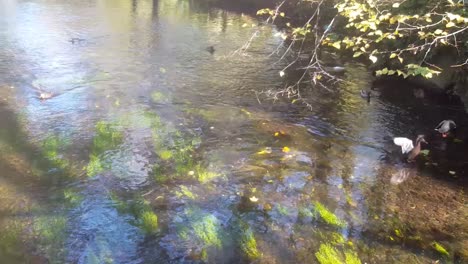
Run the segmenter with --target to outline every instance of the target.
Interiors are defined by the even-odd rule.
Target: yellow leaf
[[[284,146],[282,150],[285,154],[286,153],[290,152],[290,148],[286,146],[285,147]]]
[[[283,77],[285,75],[284,71],[280,71],[279,73],[280,77]]]
[[[268,154],[272,153],[272,152],[271,148],[268,147],[266,148],[265,149],[258,152],[256,153],[260,155]]]
[[[389,58],[391,59],[397,57],[397,54],[396,53],[392,53]]]
[[[451,22],[450,22],[446,24],[446,27],[449,28],[455,26],[455,23]]]
[[[340,49],[341,47],[341,42],[339,41],[334,43],[331,45],[337,49]]]
[[[285,15],[284,11],[283,13],[282,11],[280,14],[281,17],[284,17]]]
[[[399,63],[403,63],[403,58],[399,57],[398,56],[398,60],[401,62]]]
[[[431,23],[432,21],[433,20],[429,17],[428,16],[425,20],[427,21],[425,22]]]
[[[243,27],[247,27],[248,25],[249,24],[245,23],[241,26]]]
[[[318,74],[317,76],[316,74],[316,79],[319,80],[322,78],[322,75]]]
[[[280,133],[279,132],[275,132],[274,136],[276,137],[279,136]]]
[[[249,198],[251,200],[249,201],[256,202],[259,200],[257,197],[253,196]]]
[[[399,3],[395,3],[391,6],[394,8],[397,8],[401,5]]]
[[[442,34],[444,32],[440,29],[437,29],[434,33],[438,35]]]
[[[373,63],[376,63],[377,59],[377,57],[372,55],[370,55],[369,58]]]

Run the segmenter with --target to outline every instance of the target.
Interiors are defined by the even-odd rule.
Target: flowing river
[[[281,97],[275,101],[264,92],[281,90],[292,77],[278,75],[287,62],[281,60],[282,40],[275,28],[247,15],[208,7],[191,0],[30,0],[0,0],[0,263],[353,263],[462,263],[468,260],[468,212],[466,191],[468,171],[466,128],[468,119],[462,107],[429,97],[416,99],[410,86],[400,82],[372,83],[372,75],[362,64],[346,64],[345,81],[331,92],[324,89],[313,90],[307,95],[311,108]],[[397,136],[413,138],[422,133],[429,142],[415,163],[404,163],[391,138]],[[460,129],[450,139],[443,139],[432,130],[442,119],[454,119]],[[359,90],[378,85],[381,94],[368,102],[359,96]]]

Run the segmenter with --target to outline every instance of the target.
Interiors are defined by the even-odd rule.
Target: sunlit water
[[[286,80],[277,74],[283,66],[276,52],[281,42],[273,28],[261,24],[250,16],[205,7],[188,0],[28,1],[3,0],[0,5],[0,257],[6,263],[286,263],[396,263],[464,262],[467,258],[468,236],[465,182],[468,166],[464,130],[449,140],[441,140],[431,131],[439,121],[449,117],[456,120],[460,127],[467,123],[462,109],[428,99],[416,99],[409,93],[392,97],[392,91],[402,83],[383,83],[381,98],[373,98],[369,104],[359,96],[360,89],[371,87],[371,75],[362,65],[349,65],[338,93],[318,89],[309,95],[312,108],[269,99],[260,92],[283,88]],[[421,156],[415,164],[404,164],[390,141],[393,136],[414,137],[424,132],[430,140],[429,152]],[[50,99],[40,101],[39,96],[44,92],[53,94]],[[247,51],[239,50],[256,34]]]

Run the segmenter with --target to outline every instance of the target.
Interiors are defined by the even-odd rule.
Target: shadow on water
[[[10,263],[23,262],[42,263],[46,260],[42,256],[43,252],[39,251],[38,245],[45,246],[47,251],[57,255],[63,245],[63,233],[67,220],[57,211],[52,209],[58,200],[63,205],[67,204],[66,194],[67,190],[66,185],[71,181],[74,174],[63,159],[57,155],[55,146],[47,146],[47,141],[43,146],[30,143],[23,127],[19,122],[17,114],[12,112],[4,103],[0,103],[0,134],[1,152],[0,165],[1,175],[0,179],[1,183],[0,194],[2,201],[2,207],[0,211],[0,224],[2,232],[0,247],[2,260]]]

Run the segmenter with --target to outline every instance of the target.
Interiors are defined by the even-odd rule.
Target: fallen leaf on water
[[[421,150],[421,152],[420,153],[426,156],[429,154],[429,150]]]
[[[266,147],[266,148],[256,153],[260,155],[268,154],[272,153],[272,149],[270,147]]]
[[[432,245],[434,249],[440,253],[448,256],[449,254],[447,250],[440,244],[436,242],[433,242]]]
[[[284,146],[282,150],[285,154],[286,153],[290,152],[290,148],[286,146],[285,147]]]
[[[257,197],[253,196],[249,198],[251,200],[249,201],[256,202],[259,200]]]

